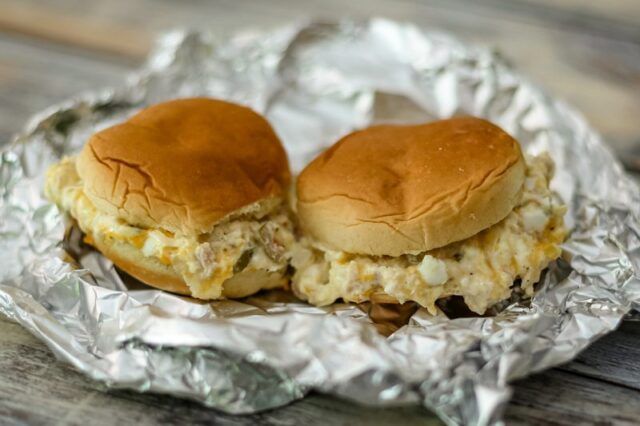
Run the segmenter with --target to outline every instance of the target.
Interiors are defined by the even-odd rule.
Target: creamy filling
[[[293,290],[300,297],[315,305],[328,305],[339,299],[357,303],[369,300],[375,293],[384,293],[400,302],[415,301],[432,312],[436,312],[435,302],[439,299],[455,295],[463,297],[466,304],[472,311],[481,314],[497,302],[509,298],[514,282],[519,279],[522,290],[530,297],[543,269],[561,254],[560,245],[566,235],[563,223],[565,208],[555,200],[548,186],[553,174],[553,162],[546,154],[528,159],[526,177],[520,202],[507,217],[495,225],[468,239],[417,255],[408,255],[397,257],[359,255],[328,250],[316,242],[304,237],[296,245],[291,263],[296,270],[293,279]]]
[[[216,299],[223,297],[223,282],[242,271],[285,272],[291,255],[289,249],[294,242],[293,225],[283,209],[261,218],[240,218],[219,224],[210,233],[197,235],[178,235],[162,229],[147,229],[134,226],[116,217],[99,211],[84,193],[81,179],[77,174],[73,158],[68,158],[51,167],[47,179],[45,192],[62,210],[70,213],[91,242],[91,238],[108,241],[113,240],[125,243],[138,250],[144,255],[170,267],[185,280],[195,298]]]

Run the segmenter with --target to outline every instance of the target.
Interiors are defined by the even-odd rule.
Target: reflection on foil
[[[33,119],[0,161],[0,311],[29,329],[59,357],[107,386],[165,393],[191,398],[229,413],[246,413],[281,406],[313,389],[369,404],[423,403],[451,424],[490,424],[498,422],[511,393],[507,382],[569,360],[592,341],[614,329],[628,311],[640,307],[640,193],[596,133],[568,106],[544,94],[489,51],[465,46],[448,36],[381,19],[362,22],[314,23],[268,32],[246,32],[222,41],[204,32],[172,32],[161,38],[146,67],[123,89],[98,92],[51,107]],[[63,217],[42,197],[42,176],[48,165],[81,147],[89,134],[124,119],[146,105],[165,99],[195,95],[220,97],[248,105],[266,115],[284,141],[295,171],[345,132],[379,121],[414,122],[465,114],[481,115],[499,124],[520,141],[529,154],[549,150],[559,169],[551,185],[570,207],[566,219],[573,231],[564,246],[563,261],[552,264],[531,303],[521,305],[516,298],[493,316],[448,318],[444,315],[430,316],[422,309],[391,313],[380,306],[338,304],[327,308],[312,307],[276,292],[239,301],[205,303],[145,288],[120,279],[112,264],[95,252],[84,250],[74,230],[61,245],[65,230]],[[405,327],[387,320],[404,315]],[[379,334],[368,315],[378,320]],[[75,251],[75,260],[64,251]]]

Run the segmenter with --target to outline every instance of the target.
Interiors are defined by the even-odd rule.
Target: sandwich
[[[349,302],[403,303],[411,300],[436,314],[438,301],[460,296],[468,308],[479,315],[516,291],[530,296],[544,269],[561,254],[560,245],[567,234],[562,221],[566,209],[554,196],[549,186],[554,166],[548,155],[524,158],[518,142],[498,127],[483,119],[464,117],[417,125],[379,125],[349,134],[315,159],[300,173],[296,185],[296,206],[299,223],[304,235],[297,244],[291,261],[295,271],[292,280],[293,292],[313,305],[327,305],[339,299]]]
[[[85,235],[85,241],[96,248],[119,268],[142,282],[158,288],[203,299],[237,298],[247,296],[263,289],[282,287],[288,283],[287,272],[290,248],[294,238],[292,223],[284,205],[290,178],[288,162],[283,146],[266,120],[250,109],[224,101],[202,98],[194,98],[164,102],[143,110],[122,123],[98,132],[91,137],[78,155],[65,158],[47,171],[45,195],[72,218]]]

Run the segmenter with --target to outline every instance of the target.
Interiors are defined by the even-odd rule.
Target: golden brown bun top
[[[77,166],[85,191],[99,209],[115,215],[134,225],[161,228],[185,234],[209,232],[217,222],[233,213],[261,214],[261,210],[270,208],[283,194],[290,178],[287,158],[283,146],[267,121],[251,109],[224,101],[202,98],[192,98],[169,101],[152,106],[138,113],[125,122],[103,130],[92,136],[78,157]]]
[[[503,219],[517,203],[524,179],[525,166],[519,144],[500,128],[483,119],[467,117],[439,121],[422,125],[379,125],[349,134],[317,158],[304,169],[297,181],[298,212],[303,229],[319,242],[332,249],[353,253],[396,256],[425,251],[467,238]]]

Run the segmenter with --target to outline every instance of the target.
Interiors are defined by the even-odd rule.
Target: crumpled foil
[[[614,329],[626,313],[640,307],[640,192],[595,132],[567,104],[550,97],[511,69],[499,56],[485,49],[465,46],[449,36],[382,19],[365,21],[319,22],[295,25],[269,32],[245,32],[223,40],[204,32],[177,31],[163,35],[145,67],[122,89],[90,93],[52,107],[33,118],[9,149],[2,152],[0,167],[0,310],[46,343],[57,356],[110,387],[166,393],[191,398],[228,413],[249,413],[284,405],[315,390],[374,405],[422,403],[450,424],[497,424],[511,395],[508,382],[572,359],[591,342]],[[529,154],[548,150],[558,165],[553,187],[570,208],[565,219],[572,230],[561,260],[551,265],[532,301],[515,302],[494,316],[451,319],[419,309],[405,326],[387,337],[377,332],[369,317],[354,305],[342,304],[321,308],[266,295],[239,301],[202,302],[123,282],[110,262],[92,250],[78,250],[72,230],[61,245],[65,230],[63,216],[42,197],[42,185],[45,168],[66,154],[77,152],[91,133],[122,120],[146,105],[167,99],[197,95],[223,98],[246,104],[267,116],[286,145],[294,172],[346,132],[377,122],[420,122],[462,114],[485,116],[515,136]]]

